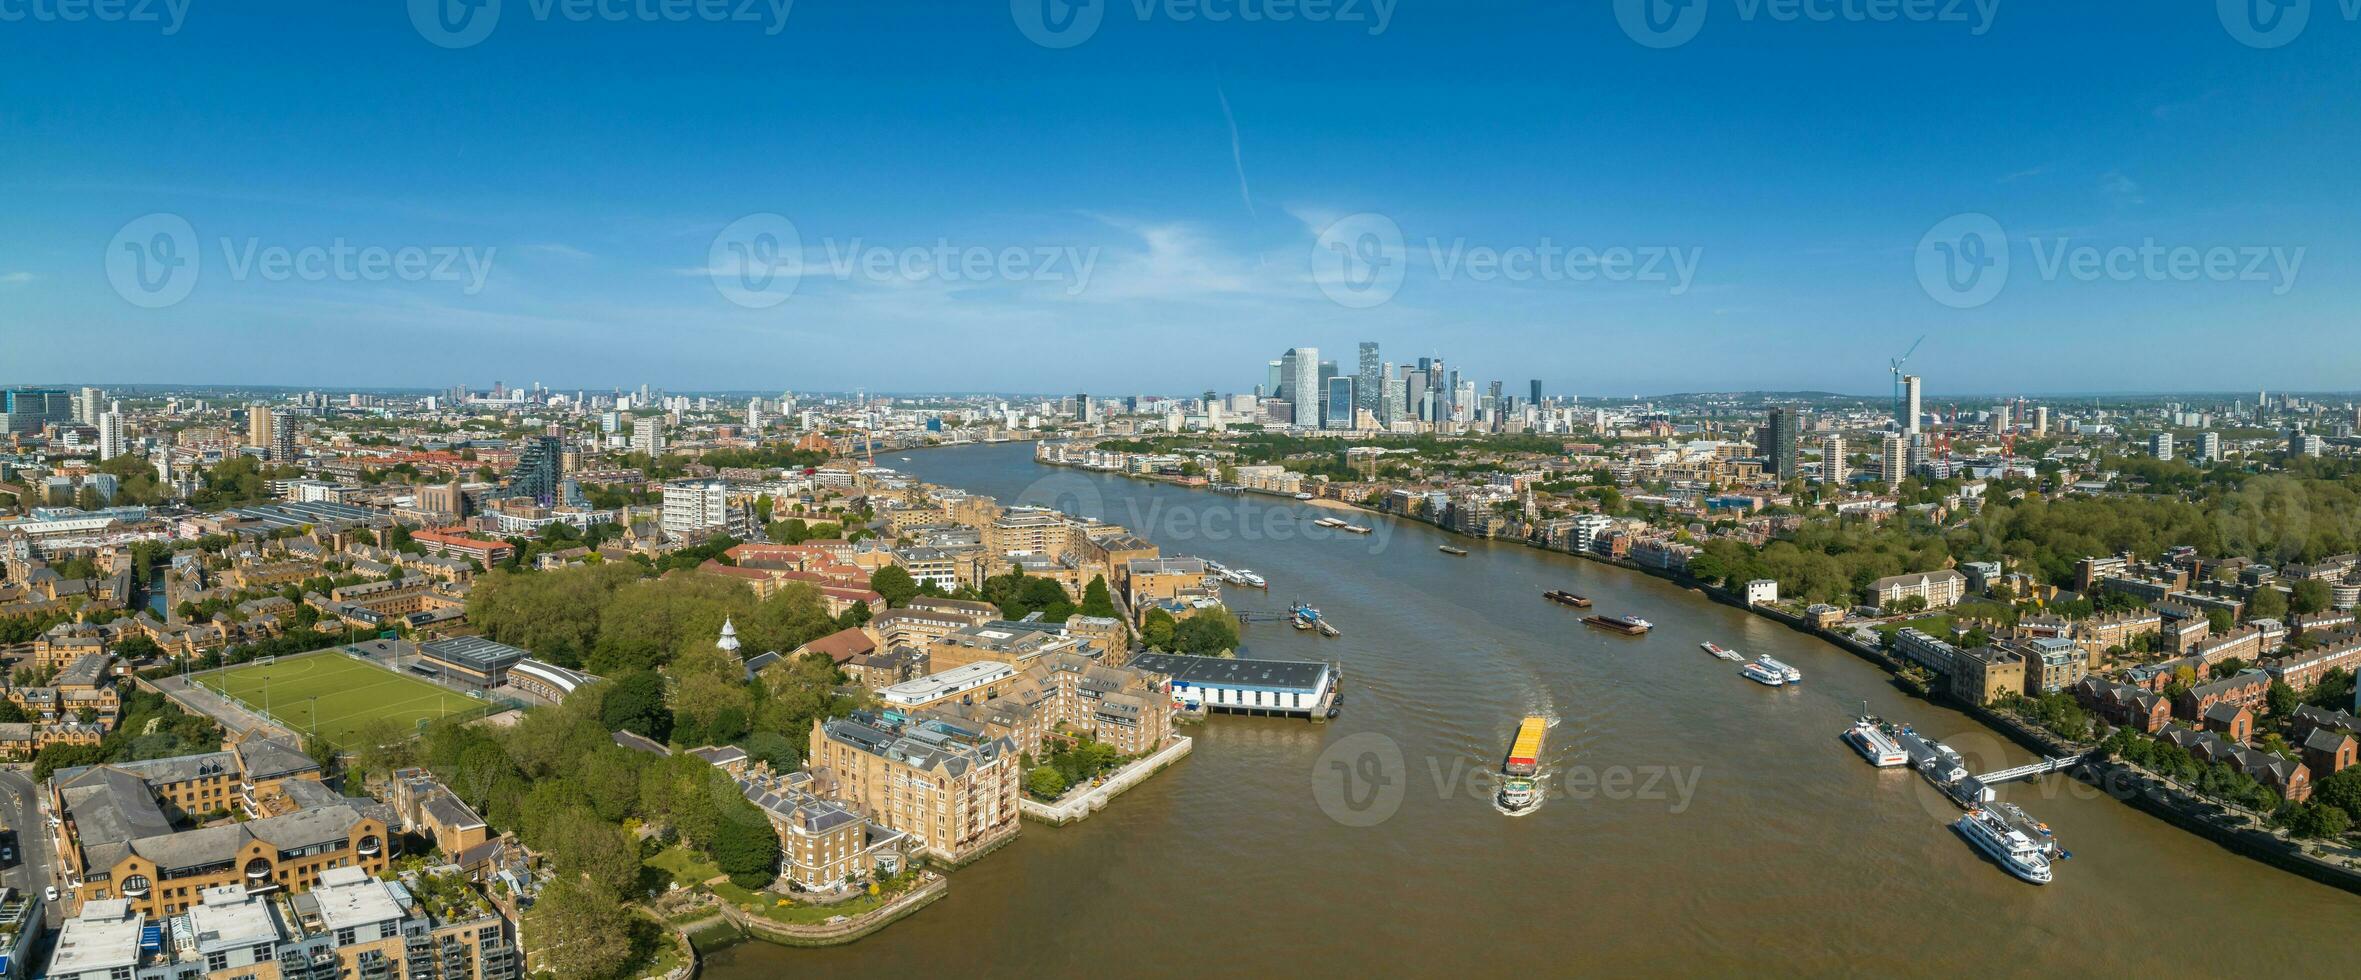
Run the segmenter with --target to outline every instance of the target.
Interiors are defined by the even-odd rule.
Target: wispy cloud
[[[2101,192],[2119,206],[2145,204],[2146,200],[2139,184],[2119,171],[2111,171],[2101,177],[2100,182]]]
[[[13,271],[5,273],[0,273],[0,287],[15,287],[31,283],[38,278],[34,273],[27,271]]]
[[[1241,198],[1251,216],[1257,216],[1242,159],[1242,142],[1233,111],[1227,99],[1225,89],[1217,81],[1217,97],[1229,130],[1234,167],[1239,183]]]

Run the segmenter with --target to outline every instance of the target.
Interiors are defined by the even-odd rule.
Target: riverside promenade
[[[1193,749],[1193,739],[1178,735],[1172,744],[1121,769],[1095,786],[1078,787],[1054,803],[1043,803],[1027,798],[1020,798],[1021,817],[1056,826],[1062,826],[1086,819],[1118,795],[1189,754]]]

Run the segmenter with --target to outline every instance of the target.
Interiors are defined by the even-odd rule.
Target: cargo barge
[[[1530,777],[1538,772],[1540,755],[1544,745],[1548,724],[1547,718],[1540,716],[1529,716],[1522,721],[1516,734],[1503,767],[1504,774],[1514,777]]]
[[[1560,590],[1552,590],[1543,593],[1544,597],[1552,601],[1575,608],[1588,608],[1592,605],[1592,601],[1580,595]]]
[[[1592,615],[1582,619],[1583,624],[1627,635],[1642,635],[1652,628],[1652,624],[1647,620],[1634,617],[1614,617],[1602,615]]]

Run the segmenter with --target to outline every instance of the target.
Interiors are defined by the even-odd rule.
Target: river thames
[[[954,874],[948,898],[858,944],[811,951],[746,942],[708,957],[707,978],[749,980],[815,969],[838,975],[1228,975],[1279,971],[1317,975],[1807,974],[2314,973],[2342,955],[2331,937],[2361,934],[2361,899],[2234,855],[2060,775],[2004,786],[2000,795],[2049,823],[2072,854],[2046,888],[2019,883],[1948,829],[1959,812],[1910,772],[1874,770],[1837,738],[1861,704],[1955,745],[1983,772],[2035,758],[1958,713],[1903,696],[1877,668],[1825,643],[1639,573],[1513,544],[1479,542],[1381,515],[1340,514],[1377,532],[1351,536],[1310,525],[1333,512],[1267,496],[1236,497],[1033,463],[1030,443],[923,450],[879,463],[1009,504],[1043,504],[1129,526],[1171,554],[1205,557],[1267,576],[1270,593],[1229,589],[1231,606],[1247,613],[1280,613],[1296,598],[1316,605],[1344,634],[1333,640],[1263,622],[1246,628],[1245,657],[1334,660],[1345,669],[1345,710],[1332,724],[1221,715],[1193,728],[1195,754],[1073,827],[1026,826],[1017,842]],[[1510,819],[1489,805],[1486,790],[1521,716],[1554,716],[1545,758],[1554,783],[1540,810]],[[1708,641],[1779,658],[1806,674],[1800,686],[1760,688],[1698,647]],[[1600,633],[1539,594],[1552,588],[1591,596],[1599,613],[1645,617],[1657,627],[1638,639]]]

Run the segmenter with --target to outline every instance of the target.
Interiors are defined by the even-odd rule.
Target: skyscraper
[[[1889,490],[1898,488],[1903,480],[1905,461],[1905,437],[1896,433],[1884,436],[1881,457],[1881,475]]]
[[[2217,432],[2207,431],[2199,434],[2197,438],[2197,461],[2203,463],[2212,463],[2217,462],[2221,459],[2220,448],[2220,437]]]
[[[289,462],[296,458],[296,439],[298,427],[294,413],[266,410],[270,420],[270,431],[269,458],[276,462]]]
[[[1821,475],[1823,484],[1840,487],[1844,485],[1848,476],[1846,452],[1843,438],[1838,435],[1829,435],[1821,443]]]
[[[1359,364],[1354,386],[1356,408],[1370,412],[1373,417],[1379,415],[1382,390],[1383,369],[1378,342],[1364,342],[1358,345]]]
[[[1294,425],[1303,428],[1318,428],[1320,423],[1319,407],[1320,395],[1320,364],[1317,347],[1301,347],[1289,350],[1283,359],[1292,359],[1287,378],[1287,392],[1283,396],[1292,403]]]
[[[1915,434],[1920,431],[1920,421],[1922,413],[1921,400],[1921,379],[1915,375],[1904,375],[1903,380],[1904,396],[1902,408],[1903,416],[1899,420],[1905,433]]]
[[[1540,406],[1543,400],[1543,381],[1537,378],[1529,381],[1529,395],[1530,403],[1536,407]]]
[[[249,406],[247,419],[248,433],[248,445],[269,452],[274,445],[273,430],[275,420],[273,413],[267,406],[257,404]]]
[[[662,455],[665,445],[663,422],[661,416],[637,417],[632,424],[631,452],[644,454],[652,459]]]
[[[510,474],[508,492],[510,496],[531,498],[545,506],[552,506],[557,502],[563,474],[563,440],[557,435],[544,434],[527,439],[522,447],[516,464]]]
[[[1257,393],[1266,397],[1281,398],[1284,385],[1284,364],[1282,360],[1275,359],[1267,362],[1266,383]]]
[[[122,455],[124,451],[121,418],[118,413],[110,411],[100,414],[98,421],[98,444],[99,458],[103,461]]]
[[[1795,479],[1800,471],[1798,458],[1800,431],[1798,412],[1793,408],[1776,407],[1769,410],[1764,429],[1764,443],[1762,450],[1771,472],[1782,483]]]
[[[1349,430],[1355,428],[1355,411],[1358,404],[1353,376],[1339,376],[1326,379],[1327,395],[1323,400],[1326,410],[1322,426],[1328,429]]]
[[[2153,457],[2160,460],[2171,460],[2174,456],[2174,435],[2169,432],[2160,432],[2152,435],[2150,441],[2150,452]]]

